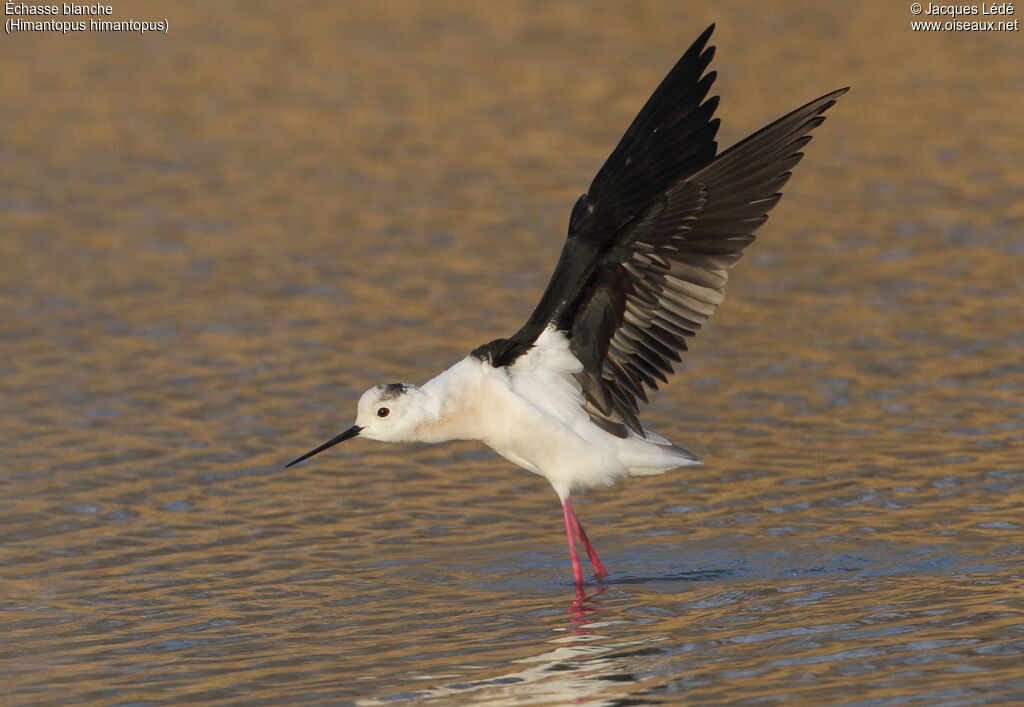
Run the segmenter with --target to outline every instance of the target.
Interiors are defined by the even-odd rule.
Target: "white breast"
[[[431,420],[420,428],[419,440],[433,442],[448,439],[474,439],[482,441],[511,462],[547,478],[560,496],[567,496],[571,490],[609,484],[616,478],[634,473],[657,473],[680,465],[680,460],[660,445],[632,434],[626,440],[609,434],[593,423],[584,409],[585,398],[574,374],[582,370],[564,334],[548,327],[540,336],[533,347],[508,368],[498,368],[469,356],[423,386],[432,404]]]

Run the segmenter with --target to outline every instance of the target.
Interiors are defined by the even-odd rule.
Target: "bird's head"
[[[360,429],[360,435],[373,440],[391,442],[411,441],[416,427],[423,419],[422,391],[414,385],[401,383],[374,386],[366,391],[358,401],[356,424]]]
[[[372,440],[394,442],[411,441],[415,439],[414,431],[424,418],[423,392],[417,387],[410,384],[395,383],[374,386],[363,394],[358,402],[356,421],[354,425],[317,448],[299,457],[286,466],[291,466],[356,436],[361,436]]]

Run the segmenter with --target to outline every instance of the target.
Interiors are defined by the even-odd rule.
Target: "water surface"
[[[0,700],[5,704],[593,704],[963,705],[1012,703],[1024,693],[1024,543],[1023,176],[1024,46],[1018,34],[913,34],[907,11],[888,2],[752,7],[741,3],[292,4],[120,3],[120,16],[170,17],[167,37],[5,35],[0,83],[0,263],[0,434]],[[570,208],[647,95],[688,42],[715,20],[723,142],[728,144],[805,101],[842,85],[854,86],[817,133],[782,202],[734,275],[728,300],[688,353],[683,371],[645,413],[651,427],[700,454],[706,465],[582,495],[576,507],[612,573],[575,606],[557,501],[546,483],[473,444],[387,446],[356,440],[289,471],[282,464],[350,425],[357,396],[369,385],[400,380],[420,383],[484,341],[515,331],[536,300],[557,256]]]

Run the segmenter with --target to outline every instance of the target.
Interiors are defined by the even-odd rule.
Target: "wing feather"
[[[776,120],[717,156],[717,96],[708,97],[716,72],[705,72],[715,52],[708,44],[713,24],[694,42],[654,92],[571,212],[567,240],[548,286],[526,324],[509,339],[498,339],[473,351],[496,366],[508,366],[531,349],[548,326],[567,334],[571,353],[582,366],[574,374],[584,394],[584,410],[596,424],[617,435],[645,434],[638,418],[639,404],[671,374],[689,343],[722,303],[729,273],[781,197],[780,191],[803,156],[811,131],[825,120],[823,114],[846,89],[829,93]]]
[[[785,184],[811,136],[806,133],[821,124],[824,113],[844,90],[822,96],[762,129],[691,175],[678,179],[631,221],[603,257],[569,329],[572,349],[579,357],[600,361],[600,373],[580,380],[591,416],[599,415],[607,429],[618,423],[621,435],[627,426],[642,435],[638,420],[639,404],[669,376],[687,348],[686,339],[695,335],[723,301],[729,272],[781,196],[778,190]],[[603,331],[611,331],[610,346],[587,352],[575,334],[593,327],[599,321]],[[599,294],[612,287],[621,287],[626,296],[619,299]]]

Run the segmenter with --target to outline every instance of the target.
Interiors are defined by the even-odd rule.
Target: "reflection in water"
[[[663,636],[646,636],[640,640],[615,641],[614,628],[623,621],[602,617],[602,603],[598,598],[607,588],[599,587],[574,600],[567,611],[571,615],[568,625],[551,629],[558,635],[543,642],[544,652],[512,661],[512,670],[499,676],[472,682],[459,682],[410,694],[390,695],[380,700],[362,700],[358,704],[366,706],[388,704],[396,699],[443,700],[449,699],[472,704],[542,703],[561,704],[611,704],[611,700],[602,699],[609,683],[636,683],[632,659],[658,653],[657,649],[648,647],[669,639]],[[634,697],[630,704],[658,704],[658,702]],[[601,631],[612,628],[608,635]]]
[[[1024,405],[1021,326],[1022,102],[1018,37],[908,34],[891,3],[787,5],[769,15],[745,5],[657,2],[556,4],[328,3],[292,7],[285,16],[226,3],[146,3],[147,13],[172,19],[168,37],[22,35],[5,39],[0,146],[0,263],[0,435],[0,702],[7,704],[511,704],[1012,704],[1024,693],[1021,583]],[[484,339],[514,331],[533,305],[556,258],[569,208],[626,123],[688,39],[713,20],[725,65],[723,143],[837,84],[854,87],[809,159],[732,278],[730,298],[694,346],[674,383],[651,401],[651,427],[694,448],[707,466],[600,490],[575,501],[612,574],[577,603],[565,570],[561,523],[545,483],[472,444],[394,447],[359,442],[312,468],[280,469],[304,440],[338,433],[365,384],[409,379],[451,364]]]
[[[606,587],[597,587],[584,593],[581,597],[579,593],[567,610],[572,616],[572,622],[580,627],[567,629],[573,632],[584,633],[583,628],[586,624],[591,623],[594,619],[593,615],[601,612],[601,603],[597,598],[606,591]]]

